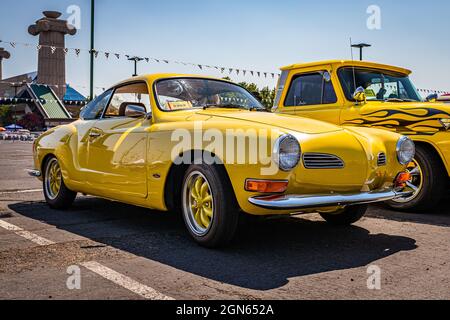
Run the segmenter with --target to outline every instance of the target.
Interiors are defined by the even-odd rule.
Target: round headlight
[[[415,155],[415,145],[413,141],[409,138],[405,136],[401,138],[400,139],[397,144],[397,155],[399,162],[403,165],[410,163],[413,159]]]
[[[300,161],[301,155],[301,149],[300,145],[298,141],[294,136],[290,135],[283,135],[276,141],[273,152],[273,157],[275,162],[281,170],[285,171],[289,171],[296,167]]]

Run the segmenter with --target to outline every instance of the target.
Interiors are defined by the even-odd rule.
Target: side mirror
[[[426,101],[429,102],[436,102],[439,96],[437,95],[439,94],[434,93],[432,94],[431,94],[426,97]]]
[[[124,111],[124,116],[126,117],[137,118],[142,117],[147,115],[147,114],[145,106],[143,106],[136,104],[127,104]]]
[[[358,87],[355,91],[353,95],[353,98],[356,102],[361,103],[365,103],[367,98],[365,93],[365,89],[362,87]]]

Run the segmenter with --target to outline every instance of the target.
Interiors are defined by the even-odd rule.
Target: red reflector
[[[411,179],[411,174],[408,172],[401,172],[397,177],[395,181],[395,185],[398,187],[404,187],[406,182],[410,181]]]
[[[279,181],[263,180],[259,180],[247,179],[245,185],[245,190],[250,192],[269,193],[282,193],[286,191],[288,186],[288,181]]]

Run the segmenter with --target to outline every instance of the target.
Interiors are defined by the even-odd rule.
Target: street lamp
[[[90,49],[90,100],[93,100],[94,94],[94,67],[95,47],[94,49],[95,44],[94,40],[95,32],[94,28],[95,26],[95,0],[91,0],[91,28]]]
[[[134,56],[136,57],[131,57],[127,59],[130,61],[134,61],[134,72],[133,77],[134,77],[138,76],[137,71],[137,63],[144,60],[145,59],[140,57]]]
[[[359,48],[360,52],[360,61],[364,60],[363,59],[363,49],[366,48],[371,47],[372,45],[364,43],[361,43],[357,44],[352,44],[351,47],[354,48]]]

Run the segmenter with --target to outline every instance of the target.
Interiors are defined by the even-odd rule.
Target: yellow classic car
[[[246,89],[227,81],[197,76],[166,74],[158,74],[132,78],[116,85],[102,94],[82,110],[80,119],[70,124],[51,129],[34,142],[35,169],[29,172],[43,181],[45,200],[54,209],[66,209],[73,203],[77,193],[87,194],[161,211],[181,211],[189,233],[199,244],[209,247],[222,246],[234,237],[240,214],[263,215],[295,214],[317,212],[332,224],[347,225],[358,221],[366,212],[367,204],[409,196],[411,192],[402,192],[410,175],[404,170],[414,155],[414,143],[406,137],[380,130],[361,128],[346,129],[324,122],[293,116],[269,113]]]
[[[273,112],[294,115],[316,119],[339,125],[377,128],[394,132],[408,136],[415,142],[417,150],[414,160],[407,165],[412,178],[407,182],[408,190],[413,191],[410,197],[394,199],[388,202],[391,207],[401,210],[414,210],[420,212],[430,211],[446,193],[450,172],[450,106],[436,100],[437,96],[429,96],[424,102],[409,77],[411,71],[403,68],[368,62],[334,60],[330,61],[295,64],[282,68],[282,74],[278,84],[276,100]]]

